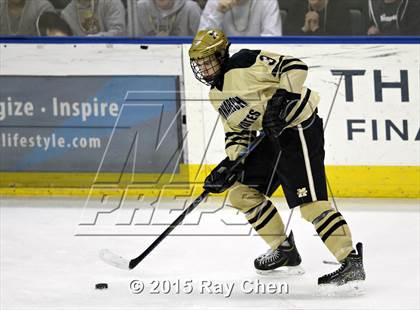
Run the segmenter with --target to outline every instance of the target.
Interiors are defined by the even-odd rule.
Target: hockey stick
[[[201,195],[194,200],[170,226],[166,228],[164,232],[153,242],[149,246],[146,250],[138,256],[130,260],[129,260],[114,253],[107,249],[103,249],[99,251],[99,256],[102,260],[108,264],[118,268],[126,270],[130,270],[134,268],[165,238],[183,221],[185,217],[199,205],[210,193],[205,190]],[[231,172],[235,170],[241,163],[244,159],[248,157],[253,150],[258,146],[265,136],[265,135],[262,131],[261,133],[247,149],[247,150],[238,157],[233,165],[230,169]]]

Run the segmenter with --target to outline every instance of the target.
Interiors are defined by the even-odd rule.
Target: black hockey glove
[[[282,133],[283,129],[287,126],[286,117],[291,110],[299,99],[295,98],[290,98],[292,95],[285,90],[278,90],[274,96],[268,101],[265,113],[263,117],[262,124],[264,132],[267,136],[271,136],[278,137]]]
[[[237,181],[242,170],[242,165],[240,165],[233,170],[232,171],[232,167],[236,161],[230,161],[228,157],[227,157],[215,167],[207,177],[205,180],[204,187],[205,190],[212,193],[222,193],[230,187]]]

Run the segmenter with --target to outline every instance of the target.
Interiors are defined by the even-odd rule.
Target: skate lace
[[[269,250],[258,258],[260,262],[264,264],[266,263],[270,263],[274,261],[279,258],[280,254],[278,250],[274,250],[270,249]]]
[[[336,270],[323,276],[323,278],[327,278],[337,274],[344,270],[346,263],[342,263],[340,267]]]

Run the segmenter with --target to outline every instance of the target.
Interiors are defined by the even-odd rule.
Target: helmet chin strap
[[[209,84],[212,86],[215,86],[215,84],[219,75],[220,75],[220,70],[218,73],[214,74],[210,77],[205,77],[204,80]]]
[[[219,64],[219,70],[209,77],[206,77],[206,82],[207,82],[212,86],[216,86],[216,83],[220,80],[220,76],[223,75],[224,69],[224,64],[226,60],[227,59],[223,56],[218,58]]]

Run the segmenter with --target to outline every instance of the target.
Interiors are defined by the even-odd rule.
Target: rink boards
[[[2,44],[0,48],[0,150],[2,154],[1,164],[0,193],[8,195],[95,195],[109,194],[135,196],[142,195],[185,195],[200,191],[200,184],[214,165],[224,158],[224,134],[216,113],[207,100],[207,88],[195,80],[189,67],[188,44],[169,44],[162,44]],[[232,54],[242,48],[260,49],[298,57],[308,64],[309,70],[307,85],[321,94],[319,113],[324,118],[327,174],[331,195],[343,197],[420,197],[419,140],[419,44],[371,43],[290,43],[279,38],[277,43],[260,42],[233,44],[231,50]],[[43,141],[37,136],[48,137],[50,142]]]

